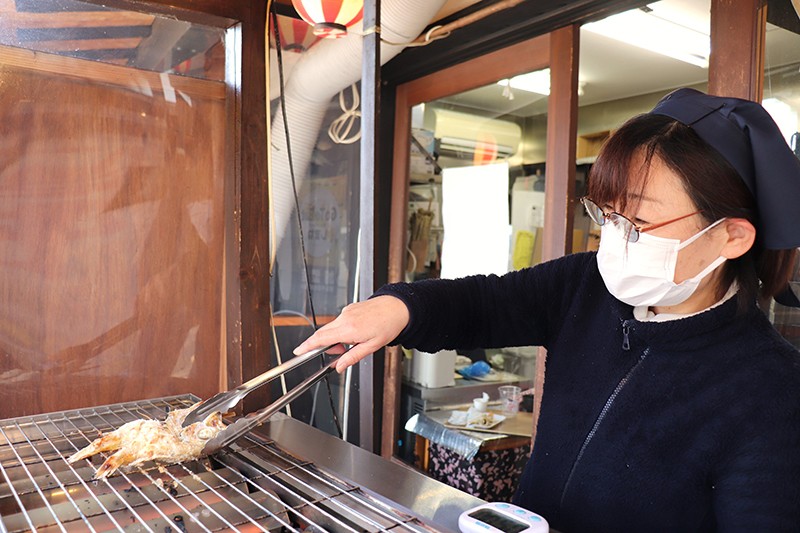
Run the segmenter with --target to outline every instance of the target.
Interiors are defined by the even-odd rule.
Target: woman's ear
[[[723,247],[721,253],[722,256],[728,259],[734,259],[740,257],[750,250],[755,242],[756,230],[752,223],[745,219],[741,218],[730,218],[725,221],[724,226],[727,232],[727,241]]]

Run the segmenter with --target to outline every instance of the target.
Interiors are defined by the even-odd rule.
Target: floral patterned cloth
[[[445,447],[431,442],[429,446],[429,474],[432,478],[482,499],[489,501],[511,501],[524,466],[531,452],[530,444],[505,449],[481,451],[472,459],[468,460]]]

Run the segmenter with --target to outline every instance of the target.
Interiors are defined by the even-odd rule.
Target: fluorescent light
[[[710,40],[709,35],[668,19],[660,17],[652,12],[646,12],[641,9],[633,9],[596,22],[585,24],[582,28],[597,34],[707,69],[710,50]]]
[[[541,70],[516,76],[510,79],[504,79],[497,82],[498,85],[508,88],[549,96],[550,92],[550,69],[546,68]],[[579,80],[578,94],[581,96],[584,94],[585,82]],[[513,94],[509,94],[503,93],[506,97],[513,100]]]
[[[541,70],[519,75],[509,79],[500,80],[497,85],[509,86],[514,89],[540,94],[546,96],[550,94],[550,69],[546,68]]]

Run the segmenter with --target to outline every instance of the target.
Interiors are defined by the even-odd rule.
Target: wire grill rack
[[[169,466],[147,463],[133,469],[119,471],[106,480],[93,480],[94,473],[105,458],[104,453],[71,465],[65,459],[92,441],[102,432],[108,432],[129,421],[141,418],[163,419],[170,409],[187,407],[198,399],[185,395],[10,419],[0,421],[0,532],[147,531],[162,533],[228,531],[370,531],[415,532],[432,531],[430,526],[371,496],[361,489],[294,457],[273,443],[252,434],[242,438],[226,451],[209,458]]]

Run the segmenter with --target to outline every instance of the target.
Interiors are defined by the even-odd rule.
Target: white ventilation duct
[[[269,48],[269,92],[270,98],[274,99],[280,96],[281,89],[280,84],[280,74],[278,69],[277,50],[273,48]],[[282,55],[283,74],[286,79],[290,77],[293,70],[298,61],[302,58],[302,54],[298,52],[292,52],[283,50]]]
[[[285,100],[295,177],[299,191],[307,176],[312,153],[331,99],[342,90],[360,80],[362,64],[362,30],[360,26],[352,29],[347,36],[337,39],[326,39],[313,46],[298,60],[285,84]],[[416,39],[447,0],[384,0],[381,6],[381,64],[385,63],[402,51],[406,44]],[[294,207],[294,201],[282,111],[279,107],[271,124],[272,154],[272,204],[275,241],[273,245],[278,249],[288,230]],[[291,281],[293,264],[280,265],[289,261],[278,260],[282,292],[287,294]]]

